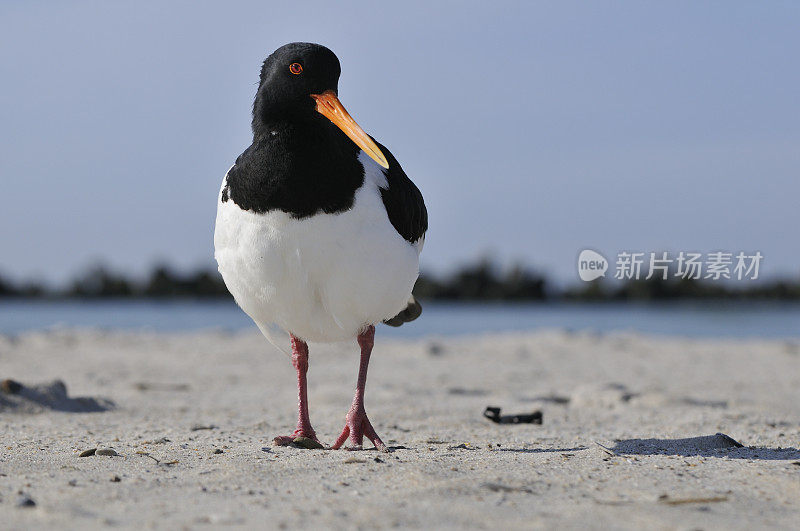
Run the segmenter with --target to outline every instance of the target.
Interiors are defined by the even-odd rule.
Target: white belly
[[[224,281],[240,307],[264,330],[275,325],[306,341],[332,342],[353,338],[366,326],[392,317],[405,308],[418,273],[419,245],[412,245],[401,237],[391,224],[385,211],[376,182],[368,177],[356,194],[352,210],[337,214],[319,214],[299,220],[279,211],[258,214],[242,210],[231,200],[219,203],[215,231],[215,256]]]

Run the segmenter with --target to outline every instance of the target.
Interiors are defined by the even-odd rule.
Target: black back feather
[[[428,226],[427,210],[421,193],[414,183],[409,179],[396,159],[386,147],[375,141],[383,153],[389,163],[389,169],[384,171],[389,187],[380,189],[382,200],[391,223],[400,235],[406,240],[413,243],[421,239],[427,230]]]

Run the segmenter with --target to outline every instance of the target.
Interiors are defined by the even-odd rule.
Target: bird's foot
[[[346,423],[342,432],[336,441],[331,447],[331,449],[340,449],[349,436],[351,445],[345,448],[349,450],[361,450],[364,436],[370,440],[379,451],[388,452],[387,448],[375,431],[369,420],[363,407],[359,408],[353,407],[346,417]]]
[[[293,445],[308,449],[323,449],[324,447],[317,438],[313,430],[305,430],[297,429],[291,435],[283,436],[276,436],[273,440],[273,445],[278,446],[289,446]]]

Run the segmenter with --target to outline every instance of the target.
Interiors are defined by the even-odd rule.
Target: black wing
[[[400,235],[406,240],[412,243],[416,242],[422,238],[427,230],[428,224],[427,212],[421,192],[405,173],[399,163],[386,147],[375,141],[379,147],[389,163],[389,169],[383,169],[389,187],[380,189],[383,202],[391,223]]]

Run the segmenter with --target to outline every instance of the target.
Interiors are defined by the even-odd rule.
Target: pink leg
[[[364,406],[364,394],[369,360],[374,343],[375,326],[369,326],[363,333],[358,336],[358,340],[361,350],[361,357],[356,390],[352,405],[346,417],[346,424],[341,434],[331,448],[339,449],[349,437],[352,446],[348,449],[361,449],[364,435],[368,438],[379,451],[388,451],[386,446],[381,440],[375,431],[368,418]]]
[[[306,343],[292,335],[291,337],[292,355],[292,363],[297,372],[298,388],[298,407],[299,411],[297,428],[292,435],[274,437],[273,444],[282,446],[291,444],[296,437],[303,437],[318,442],[315,432],[311,425],[308,410],[307,385],[306,375],[308,370],[308,347]]]

